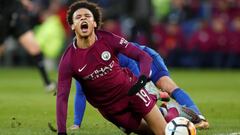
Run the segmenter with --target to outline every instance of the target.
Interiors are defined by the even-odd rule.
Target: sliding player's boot
[[[203,115],[199,115],[200,121],[199,122],[194,124],[197,129],[209,129],[209,123],[205,118]]]
[[[199,123],[201,120],[199,116],[192,110],[189,108],[182,106],[184,107],[179,107],[180,116],[183,117],[187,118],[189,120],[194,124]]]

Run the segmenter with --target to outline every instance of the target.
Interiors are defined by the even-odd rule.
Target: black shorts
[[[1,10],[0,13],[0,44],[2,44],[7,37],[12,36],[17,39],[23,34],[32,28],[31,27],[29,18],[30,19],[28,15],[26,10],[24,9],[20,3],[18,3],[13,7],[9,7],[5,10]]]

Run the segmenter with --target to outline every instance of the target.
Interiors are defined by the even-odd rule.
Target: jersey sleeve
[[[139,63],[140,71],[140,75],[144,75],[148,77],[149,77],[151,65],[152,59],[149,55],[140,49],[133,45],[123,38],[116,35],[112,34],[111,38],[111,42],[109,42],[112,46],[114,51],[118,53],[121,53],[125,55],[130,58],[134,59],[135,60]]]
[[[71,68],[68,57],[63,57],[61,61],[60,62],[59,66],[58,79],[58,86],[56,106],[57,120],[58,132],[66,132],[66,123],[67,115],[68,101],[71,84],[72,78],[72,73]]]

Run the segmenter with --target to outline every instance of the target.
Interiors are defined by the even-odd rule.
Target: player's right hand
[[[140,75],[142,76],[139,76],[137,83],[132,86],[128,92],[128,95],[131,96],[135,94],[141,89],[145,86],[148,81],[148,78],[144,75]]]

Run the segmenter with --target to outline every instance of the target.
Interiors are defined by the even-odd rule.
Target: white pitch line
[[[226,133],[214,134],[217,135],[240,135],[240,132],[235,132],[231,133]]]

